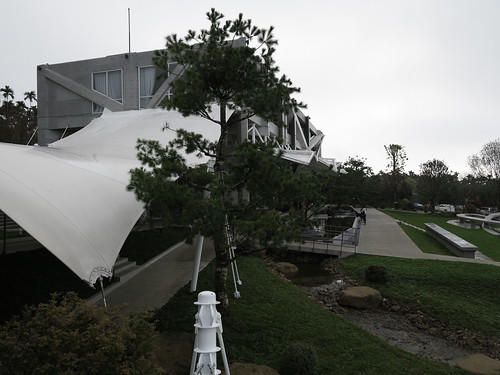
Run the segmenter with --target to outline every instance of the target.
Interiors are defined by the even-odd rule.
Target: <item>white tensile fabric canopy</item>
[[[175,130],[180,128],[202,134],[212,142],[218,139],[221,130],[216,124],[200,117],[184,117],[177,112],[158,109],[149,109],[139,111],[107,112],[76,133],[46,147],[28,146],[0,143],[0,208],[82,279],[93,285],[100,276],[111,277],[114,264],[122,246],[133,227],[144,211],[144,204],[136,199],[134,193],[126,191],[130,176],[129,171],[140,165],[136,157],[136,146],[138,138],[158,140],[164,145],[176,137]],[[282,155],[286,159],[304,165],[311,165],[315,162],[325,166],[336,164],[333,159],[323,159],[313,151],[287,151]],[[192,155],[183,155],[191,166],[202,164],[209,160]],[[170,129],[162,130],[167,122]],[[214,108],[214,116],[219,112]]]
[[[318,152],[310,150],[282,150],[281,149],[282,153],[281,157],[286,160],[302,165],[312,167],[318,166],[318,168],[329,168],[331,167],[333,171],[337,172],[340,165],[341,164],[337,162],[332,158],[325,158],[318,156]]]
[[[217,125],[200,117],[183,117],[177,112],[153,109],[148,110],[106,113],[78,132],[47,147],[17,145],[0,143],[0,208],[81,278],[92,285],[101,276],[111,277],[113,266],[124,242],[138,219],[144,211],[143,203],[136,200],[134,193],[125,190],[130,178],[129,170],[139,166],[136,154],[137,139],[155,139],[164,144],[175,137],[175,130],[180,128],[200,133],[212,141],[218,140],[220,130]],[[193,155],[184,155],[190,165],[206,163],[208,159],[200,159]],[[172,130],[161,131],[167,122]]]

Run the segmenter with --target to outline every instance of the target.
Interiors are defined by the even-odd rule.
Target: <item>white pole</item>
[[[130,23],[130,8],[128,8],[128,38],[129,54],[131,51],[131,40]]]
[[[196,244],[196,248],[194,260],[193,273],[190,290],[192,292],[196,291],[197,287],[198,276],[200,269],[201,262],[202,252],[204,241],[204,236],[200,234],[197,235]]]
[[[102,296],[103,302],[104,307],[107,307],[107,305],[105,293],[103,283],[102,276],[103,275],[99,276],[99,281],[100,283]]]
[[[199,306],[198,312],[195,316],[196,322],[194,326],[196,335],[190,371],[190,375],[218,375],[222,372],[217,369],[217,354],[222,348],[217,346],[217,337],[223,349],[221,354],[223,359],[225,374],[230,375],[229,367],[222,338],[222,326],[221,315],[216,311],[216,306],[219,302],[216,299],[215,293],[208,291],[203,291],[198,294],[198,301],[193,303]]]

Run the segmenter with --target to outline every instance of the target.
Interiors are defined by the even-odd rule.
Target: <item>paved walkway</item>
[[[130,312],[146,311],[162,307],[178,290],[191,281],[194,267],[195,245],[181,243],[172,247],[143,265],[135,271],[122,277],[120,282],[111,285],[105,289],[105,294],[107,305],[124,305],[123,312]],[[204,268],[214,257],[213,243],[205,238],[203,249],[203,254],[200,269]],[[102,293],[100,292],[88,300],[89,303],[103,305]]]
[[[181,288],[190,281],[193,273],[194,263],[195,245],[177,244],[144,265],[132,274],[126,276],[119,282],[108,287],[105,292],[107,305],[121,305],[125,304],[124,311],[134,311],[149,310],[161,307]],[[419,259],[433,259],[481,263],[500,266],[500,262],[496,262],[430,254],[423,253],[405,233],[393,218],[375,209],[368,209],[367,218],[367,224],[361,226],[360,240],[356,252],[362,254]],[[213,244],[205,239],[201,268],[214,258]],[[95,304],[103,304],[100,292],[88,301]]]
[[[454,256],[449,256],[423,253],[407,235],[399,225],[395,219],[375,209],[368,209],[367,216],[367,225],[362,225],[357,253],[364,254],[407,258],[416,259],[434,259],[452,261],[457,261],[490,264],[500,266],[500,262],[496,262],[484,260],[462,258]]]

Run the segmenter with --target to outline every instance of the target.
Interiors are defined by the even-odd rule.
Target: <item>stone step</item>
[[[113,268],[113,277],[114,277],[116,281],[120,281],[120,278],[133,271],[139,267],[136,263],[135,261],[131,261],[127,258],[121,257],[119,257],[115,263],[114,267]]]

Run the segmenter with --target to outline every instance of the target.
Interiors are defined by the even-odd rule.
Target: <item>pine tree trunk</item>
[[[229,264],[229,253],[226,245],[224,240],[225,236],[219,236],[219,235],[214,238],[214,245],[216,256],[215,261],[216,259],[215,267],[216,265],[215,274],[215,292],[217,300],[220,302],[218,309],[222,316],[228,316],[229,301],[227,291],[227,283]]]
[[[229,263],[229,255],[228,246],[225,229],[225,218],[223,221],[217,224],[217,228],[214,232],[214,247],[216,255],[215,286],[216,299],[220,302],[218,309],[222,316],[227,316],[229,312],[229,301],[227,291],[227,283]],[[220,184],[224,185],[224,178],[223,165],[225,161],[226,155],[227,127],[225,102],[220,104],[220,124],[221,130],[216,153],[216,159],[214,167],[214,171],[217,175]],[[224,192],[222,192],[221,200],[223,204],[222,208],[224,213],[226,212],[226,198]]]

